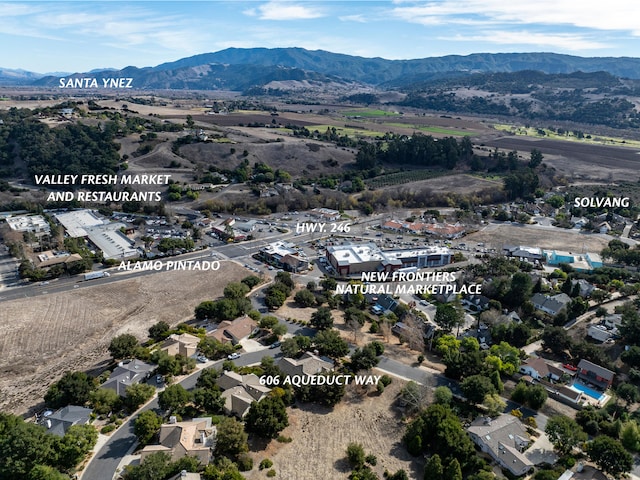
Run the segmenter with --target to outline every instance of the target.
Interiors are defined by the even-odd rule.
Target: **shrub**
[[[270,459],[266,458],[262,460],[259,466],[259,470],[261,470],[272,467],[273,463]]]
[[[292,442],[292,438],[286,436],[280,435],[277,437],[277,441],[281,443],[288,443]]]
[[[266,458],[260,462],[260,470],[264,470],[266,468],[270,468],[273,466],[273,462],[267,458]]]
[[[116,426],[112,424],[108,424],[110,425],[105,425],[100,431],[100,433],[105,434],[107,434],[115,430],[116,428]]]
[[[238,469],[243,472],[245,471],[249,471],[253,469],[253,460],[248,454],[244,453],[238,456],[237,465],[238,465]]]
[[[381,383],[386,387],[393,382],[393,378],[386,374],[380,378],[380,383]]]
[[[275,477],[276,475],[276,471],[273,469],[271,469],[267,472],[266,476],[269,477]]]

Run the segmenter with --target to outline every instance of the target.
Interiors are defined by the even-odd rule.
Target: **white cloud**
[[[587,39],[580,35],[562,34],[547,34],[530,32],[531,31],[493,31],[475,35],[465,35],[463,34],[443,37],[439,37],[440,40],[463,42],[484,42],[505,45],[517,46],[522,45],[535,46],[541,49],[559,49],[573,51],[578,51],[588,49],[602,49],[612,46],[601,42],[594,41]]]
[[[478,17],[482,19],[502,23],[532,25],[538,24],[571,26],[599,30],[613,30],[633,32],[634,35],[640,35],[640,31],[637,20],[640,16],[640,3],[628,0],[609,0],[605,2],[598,0],[510,0],[437,0],[425,2],[397,2],[391,13],[399,18],[407,21],[429,25],[447,23],[462,17]]]
[[[350,15],[342,16],[338,17],[340,21],[351,22],[363,23],[367,23],[367,19],[364,15],[360,14],[353,14],[355,15]]]
[[[251,16],[256,16],[263,20],[299,20],[319,18],[325,16],[324,12],[318,8],[301,5],[286,1],[271,1],[256,8],[245,10],[244,13]]]

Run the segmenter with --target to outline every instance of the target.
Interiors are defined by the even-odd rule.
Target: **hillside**
[[[523,70],[533,70],[551,74],[566,74],[579,71],[586,72],[604,71],[618,77],[640,79],[640,58],[593,57],[589,58],[549,53],[504,53],[498,54],[480,53],[463,56],[455,55],[405,60],[389,60],[381,58],[367,58],[329,52],[320,50],[312,51],[300,48],[250,48],[246,49],[230,48],[218,52],[201,54],[162,64],[155,67],[94,70],[88,73],[76,73],[75,77],[133,77],[135,88],[204,89],[212,90],[221,89],[242,91],[253,86],[261,86],[276,80],[304,80],[353,82],[371,86],[392,85],[402,84],[407,79],[414,82],[420,78],[439,78],[490,72],[515,72]],[[0,85],[27,84],[46,86],[58,86],[58,76],[46,76],[25,72],[0,75]]]

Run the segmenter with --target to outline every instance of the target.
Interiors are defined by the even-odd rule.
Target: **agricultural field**
[[[555,131],[545,128],[519,126],[506,124],[495,124],[494,126],[497,130],[511,133],[515,135],[556,140],[602,145],[640,147],[640,140],[620,137],[613,137],[587,133],[585,131],[581,137],[577,136],[574,131],[566,131],[565,134],[559,134]]]
[[[148,327],[162,320],[172,325],[191,319],[196,305],[202,301],[221,297],[224,286],[231,281],[239,281],[249,273],[234,262],[223,262],[219,271],[194,272],[184,271],[161,272],[120,281],[94,285],[56,294],[3,302],[0,315],[0,410],[15,413],[23,413],[44,395],[49,385],[58,379],[66,371],[87,370],[108,359],[107,347],[112,338],[123,333],[131,333],[142,339],[146,338]]]
[[[376,189],[390,186],[406,184],[406,183],[423,180],[435,178],[451,174],[447,171],[425,170],[413,170],[408,171],[398,172],[379,176],[365,180],[365,184],[370,188]]]

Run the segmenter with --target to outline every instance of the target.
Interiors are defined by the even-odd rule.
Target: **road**
[[[137,441],[133,431],[133,424],[139,412],[127,419],[94,456],[83,472],[80,478],[88,480],[113,478],[122,458],[135,448]],[[420,384],[435,388],[439,386],[447,386],[456,395],[462,397],[458,383],[433,370],[422,367],[410,366],[381,355],[377,368],[389,374],[403,379],[412,380]],[[282,355],[279,348],[242,354],[234,363],[239,366],[258,364],[264,356],[278,357]],[[539,429],[544,430],[548,419],[546,416],[505,399],[507,405],[506,412],[519,408],[525,417],[534,416]],[[185,389],[193,389],[202,370],[198,370],[183,380],[179,382]],[[314,331],[289,322],[285,322],[289,332],[293,334],[308,334]],[[154,410],[160,413],[157,397],[139,411]],[[221,368],[223,359],[206,366]]]

